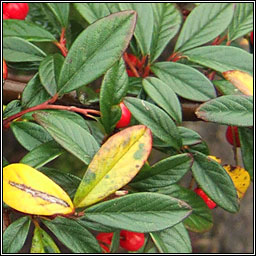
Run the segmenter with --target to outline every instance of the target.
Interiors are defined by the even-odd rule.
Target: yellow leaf
[[[237,191],[237,194],[239,199],[243,198],[244,195],[248,188],[250,184],[250,176],[248,172],[244,169],[243,168],[238,166],[234,167],[232,167],[229,165],[223,165],[224,168],[230,176],[232,180]]]
[[[236,87],[244,94],[248,96],[253,96],[253,77],[249,74],[245,72],[237,70],[231,70],[222,73],[225,79],[229,81]]]
[[[74,205],[77,207],[84,207],[95,203],[103,199],[116,191],[131,181],[134,176],[136,175],[147,159],[152,149],[152,135],[150,129],[143,125],[137,125],[125,129],[109,138],[96,154],[90,164],[78,188],[74,198]]]
[[[21,212],[38,215],[70,214],[74,212],[74,207],[71,200],[64,190],[54,182],[45,175],[33,168],[25,164],[15,163],[16,164],[11,164],[3,168],[3,200],[6,204],[15,209]]]
[[[209,155],[208,157],[214,160],[220,164],[221,164],[221,159],[216,157],[217,156]]]

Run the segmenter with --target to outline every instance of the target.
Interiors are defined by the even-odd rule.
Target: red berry
[[[216,203],[209,198],[201,188],[196,188],[195,187],[194,192],[197,194],[202,198],[210,209],[214,209],[217,205]]]
[[[3,13],[9,17],[11,19],[17,19],[24,20],[26,17],[29,11],[29,7],[28,3],[7,3],[3,5]]]
[[[131,113],[127,107],[125,106],[123,102],[121,102],[120,105],[122,113],[121,118],[117,124],[116,123],[116,128],[122,128],[128,126],[130,122],[131,118]]]
[[[128,69],[126,70],[129,77],[136,77],[136,76],[133,72],[132,70]]]
[[[253,30],[250,34],[250,39],[252,46],[253,44]]]
[[[232,129],[234,132],[235,139],[236,145],[236,147],[240,147],[240,141],[238,131],[238,127],[234,126],[228,126],[227,130],[226,131],[226,138],[228,142],[232,145],[234,145],[233,134]]]
[[[122,230],[120,233],[120,246],[125,249],[129,251],[136,251],[140,249],[144,244],[145,238],[143,233],[139,233],[125,230]]]
[[[109,253],[110,251],[110,250],[106,245],[99,243],[100,247],[101,246],[103,253]]]
[[[5,60],[3,60],[3,79],[5,80],[7,78],[8,74],[8,70]]]
[[[7,17],[7,15],[3,13],[3,19],[10,19],[8,15]]]
[[[141,68],[143,64],[135,55],[131,54],[128,53],[127,55],[131,63],[136,69],[140,69]],[[136,77],[134,73],[133,74],[132,70],[129,69],[129,66],[127,69],[127,73],[129,77]]]

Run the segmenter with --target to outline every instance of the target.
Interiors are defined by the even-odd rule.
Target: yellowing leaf
[[[244,195],[248,188],[250,184],[250,176],[248,172],[244,169],[241,167],[237,166],[234,168],[229,165],[225,165],[224,168],[230,176],[232,180],[237,191],[237,194],[239,199],[243,198]]]
[[[78,188],[74,198],[74,205],[77,207],[84,207],[96,203],[119,189],[125,185],[136,175],[147,159],[151,151],[152,145],[152,135],[150,129],[143,125],[137,125],[125,129],[109,138],[96,154],[90,164]]]
[[[253,77],[249,74],[245,72],[237,70],[231,70],[222,73],[225,79],[229,81],[236,87],[244,94],[249,96],[253,96]]]
[[[11,164],[3,168],[3,200],[6,204],[15,209],[21,212],[38,215],[46,215],[65,214],[69,214],[74,212],[74,207],[71,200],[67,194],[54,182],[45,175],[33,168],[25,164],[17,163],[15,164]]]
[[[209,155],[208,157],[214,160],[220,164],[221,164],[221,159],[216,157],[217,156]]]

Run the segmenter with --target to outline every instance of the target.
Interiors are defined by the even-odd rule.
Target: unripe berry
[[[140,249],[144,244],[145,240],[145,238],[143,233],[140,233],[124,230],[123,229],[120,233],[120,246],[125,249],[129,251],[136,251]]]
[[[234,145],[233,133],[234,131],[234,134],[236,145],[236,147],[240,147],[240,141],[238,131],[238,127],[234,126],[228,126],[227,130],[226,131],[226,138],[228,142],[232,145]],[[233,129],[233,132],[232,131]]]
[[[123,102],[121,102],[120,105],[122,113],[121,118],[117,124],[116,123],[116,128],[122,128],[128,126],[130,122],[131,118],[131,113],[127,107],[125,106]]]
[[[3,5],[3,13],[9,17],[11,19],[17,19],[24,20],[26,17],[29,11],[29,7],[28,3],[7,3]]]
[[[214,209],[217,206],[215,202],[210,199],[201,188],[196,188],[195,187],[194,192],[197,194],[202,198],[210,209]]]

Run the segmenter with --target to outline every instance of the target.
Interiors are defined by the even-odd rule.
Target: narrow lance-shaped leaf
[[[152,36],[151,48],[150,53],[150,61],[151,63],[157,59],[161,54],[171,39],[175,36],[178,31],[180,27],[181,21],[181,15],[176,6],[174,3],[152,3],[153,14],[154,16],[154,26]]]
[[[29,62],[42,61],[46,55],[46,53],[44,52],[39,48],[33,44],[21,38],[15,37],[4,37],[3,40],[3,54],[5,61],[16,62]]]
[[[90,24],[101,18],[102,18],[110,14],[109,7],[108,9],[107,3],[73,3],[73,5],[76,9],[86,21]]]
[[[214,87],[209,79],[206,78],[202,73],[195,69],[189,66],[180,63],[170,62],[160,62],[153,65],[151,69],[158,78],[164,82],[176,93],[184,98],[191,100],[200,101],[206,101],[216,97],[216,93]]]
[[[144,79],[142,83],[145,90],[150,97],[162,108],[175,120],[178,122],[176,123],[181,123],[182,119],[182,117],[181,106],[178,98],[174,92],[171,87],[170,87],[165,83],[161,80],[153,77],[149,77],[145,79]]]
[[[224,124],[238,126],[253,126],[253,96],[231,95],[225,95],[227,96],[222,96],[215,99],[207,102],[201,105],[195,112],[198,118],[200,118],[206,121],[217,122],[215,123]]]
[[[241,150],[243,162],[245,169],[249,172],[251,180],[253,180],[254,174],[254,143],[253,130],[252,128],[240,127],[238,129],[239,133],[239,137],[241,146]]]
[[[42,84],[48,93],[52,96],[56,95],[57,89],[57,83],[59,76],[60,70],[62,66],[64,59],[61,54],[55,54],[53,55],[47,56],[40,64],[39,68],[39,72],[40,80]]]
[[[184,223],[180,223],[170,228],[161,231],[150,233],[150,235],[154,243],[158,249],[160,253],[192,253],[192,250],[190,238],[188,233],[186,229],[183,224]]]
[[[101,252],[101,248],[98,243],[96,239],[85,227],[81,225],[76,221],[75,220],[61,217],[58,217],[53,220],[49,221],[47,220],[43,220],[43,222],[54,234],[60,241],[74,253],[99,253]]]
[[[152,145],[152,140],[151,131],[146,126],[138,125],[125,129],[109,138],[105,144],[100,149],[94,157],[89,166],[78,188],[74,200],[75,207],[82,207],[90,205],[99,201],[106,197],[125,185],[136,175],[147,159],[151,151]]]
[[[144,192],[124,196],[119,198],[100,203],[90,207],[85,210],[85,214],[89,220],[98,222],[102,224],[121,229],[144,233],[162,230],[173,226],[187,218],[191,213],[191,209],[189,205],[182,201],[172,197],[156,193]]]
[[[227,27],[231,21],[233,15],[234,9],[234,5],[229,3],[201,3],[200,5],[193,9],[189,16],[187,18],[183,26],[175,47],[175,52],[181,52],[204,44],[215,38],[223,32]]]
[[[89,164],[92,158],[99,148],[99,146],[97,142],[91,134],[82,126],[75,121],[64,115],[59,111],[50,111],[46,112],[40,111],[33,115],[36,121],[40,124],[50,133],[54,140],[60,144],[61,146],[74,155],[86,164]]]
[[[38,226],[35,226],[34,232],[32,240],[32,243],[30,251],[32,253],[60,253],[60,251],[56,244],[54,242],[52,238],[42,229]]]
[[[242,49],[236,47],[230,46],[224,46],[218,45],[220,46],[205,46],[196,48],[185,52],[184,56],[188,58],[188,60],[199,64],[206,67],[213,69],[219,72],[224,72],[230,70],[238,70],[246,72],[253,75],[253,55]]]
[[[59,186],[46,176],[40,172],[33,168],[29,166],[24,164],[19,163],[17,164],[11,164],[7,166],[3,169],[3,200],[6,204],[15,209],[21,212],[38,215],[70,214],[74,212],[74,208],[71,200],[67,194]]]
[[[49,8],[55,16],[56,18],[59,22],[62,28],[67,28],[68,24],[69,12],[69,3],[45,3],[47,4]]]
[[[5,19],[3,23],[3,36],[6,37],[17,37],[22,38],[28,41],[41,42],[47,42],[56,41],[55,37],[49,32],[40,26],[34,23],[22,20],[14,19]]]
[[[199,152],[196,152],[193,154],[194,158],[194,162],[192,168],[192,172],[195,179],[204,192],[218,205],[222,208],[230,212],[237,212],[239,209],[237,194],[236,190],[232,181],[230,177],[223,167],[218,163],[210,158]]]
[[[213,224],[213,219],[211,210],[208,207],[201,197],[200,197],[193,191],[176,184],[169,186],[157,189],[158,190],[150,190],[158,193],[162,193],[179,199],[184,201],[190,205],[192,209],[192,214],[187,217],[183,222],[186,228],[194,232],[204,232],[208,231],[212,228]]]
[[[145,56],[150,53],[150,49],[152,37],[153,29],[153,12],[152,8],[151,3],[119,3],[119,7],[123,10],[135,10],[138,15],[136,26],[134,33],[134,35],[141,50],[143,56]]]
[[[100,93],[100,100],[101,122],[103,123],[105,130],[108,134],[113,131],[117,122],[121,117],[121,110],[119,104],[122,99],[126,94],[128,89],[128,77],[126,71],[125,65],[123,59],[119,59],[121,60],[115,64],[106,74],[102,83]]]
[[[131,112],[134,117],[141,123],[149,127],[154,135],[164,142],[168,145],[177,149],[181,146],[181,138],[178,131],[177,127],[173,121],[163,110],[156,106],[152,104],[142,100],[135,98],[130,97],[126,97],[124,101],[125,104]]]
[[[18,219],[8,226],[4,233],[3,234],[3,253],[18,253],[22,248],[24,244],[27,237],[30,225],[31,220],[29,216],[25,216],[23,217]]]
[[[80,34],[72,45],[62,67],[58,84],[58,89],[60,94],[67,93],[91,82],[100,76],[105,72],[120,58],[127,47],[134,31],[136,19],[136,15],[134,11],[125,11],[110,15],[97,21],[88,27]]]
[[[235,10],[232,22],[231,23],[228,28],[228,40],[232,41],[248,33],[253,30],[253,3],[236,3],[235,6]]]

